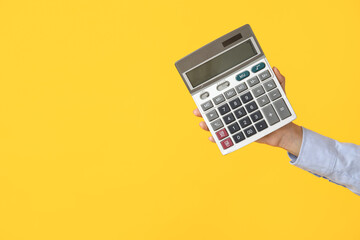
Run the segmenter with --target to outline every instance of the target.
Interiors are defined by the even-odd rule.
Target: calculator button
[[[269,93],[269,98],[270,96],[271,101],[273,101],[280,97],[281,95],[279,90],[277,89],[274,90]]]
[[[279,120],[279,119],[272,105],[271,104],[266,106],[261,110],[263,111],[263,115],[264,115],[268,122],[271,126],[280,121]]]
[[[228,87],[230,84],[227,80],[226,82],[222,83],[217,86],[217,90],[220,91],[221,91]]]
[[[256,101],[254,101],[250,103],[245,106],[245,107],[249,114],[250,113],[254,111],[257,109],[258,109],[258,107],[256,103],[254,102]]]
[[[234,111],[235,114],[238,119],[246,115],[246,112],[244,108],[242,106],[241,108]]]
[[[260,111],[258,111],[250,115],[251,118],[253,122],[255,122],[263,118],[263,117]]]
[[[240,130],[240,125],[239,127],[238,123],[234,122],[236,123],[234,123],[229,126],[228,127],[229,130],[231,134],[232,134]]]
[[[248,92],[246,93],[241,96],[240,97],[243,103],[246,103],[252,100],[253,98],[250,92]]]
[[[262,107],[269,103],[270,101],[268,97],[266,96],[268,95],[264,95],[260,97],[257,99],[257,101],[260,107]]]
[[[254,73],[255,73],[263,69],[264,67],[265,69],[265,63],[262,62],[252,67],[251,71]]]
[[[241,106],[241,102],[239,98],[237,98],[229,102],[230,105],[232,109],[236,109],[237,107]]]
[[[287,106],[286,105],[285,101],[282,99],[280,99],[275,102],[274,101],[274,106],[277,111],[279,115],[282,120],[287,118],[287,117],[291,116],[291,114]]]
[[[256,88],[252,90],[252,92],[255,97],[257,97],[265,93],[265,91],[263,87],[261,86],[260,86],[256,87]]]
[[[211,123],[210,123],[214,131],[218,130],[219,128],[223,127],[223,124],[221,120],[219,119],[216,120]]]
[[[218,118],[218,115],[215,109],[211,111],[206,114],[206,116],[209,121],[213,121],[214,119]]]
[[[225,92],[224,93],[225,97],[228,99],[236,95],[236,92],[234,88],[233,88]]]
[[[239,122],[242,128],[244,128],[250,125],[251,123],[250,118],[248,117],[244,117],[246,118],[241,119]]]
[[[216,133],[218,139],[221,140],[228,136],[228,134],[225,128],[223,129],[222,129],[217,132]]]
[[[246,84],[244,83],[240,83],[242,84],[237,85],[235,88],[238,93],[240,93],[246,90],[247,88]]]
[[[244,130],[244,132],[247,138],[248,137],[249,137],[255,134],[256,132],[255,128],[252,126]]]
[[[264,84],[264,86],[267,92],[271,90],[276,87],[275,83],[273,79],[272,79],[268,81]]]
[[[200,95],[201,100],[202,99],[207,99],[205,98],[209,97],[209,94],[210,93],[206,92]]]
[[[233,138],[236,144],[237,143],[238,143],[246,139],[245,138],[245,137],[243,133],[241,132],[238,133],[234,135],[233,134]]]
[[[213,100],[216,106],[217,105],[221,103],[221,102],[225,101],[225,97],[221,94],[213,98]]]
[[[234,115],[231,113],[229,113],[229,114],[223,117],[224,122],[227,124],[228,124],[234,121],[235,119]]]
[[[211,101],[209,101],[204,103],[201,105],[201,106],[203,110],[204,111],[205,111],[213,107],[213,105]]]
[[[269,71],[267,70],[265,71],[264,71],[258,75],[260,80],[262,81],[269,78],[271,75]]]
[[[258,78],[256,76],[248,80],[247,81],[248,85],[251,87],[252,87],[259,83],[260,82]]]
[[[258,132],[259,132],[267,128],[268,126],[266,122],[264,121],[266,120],[263,120],[255,124],[255,126]]]
[[[249,71],[245,71],[241,73],[236,76],[236,80],[240,81],[244,79],[250,75],[250,72]]]
[[[227,138],[227,139],[221,142],[221,144],[224,150],[232,146],[233,146],[233,142],[232,142],[231,138]]]
[[[219,111],[221,115],[223,115],[229,112],[230,110],[230,108],[228,104],[225,104],[221,106],[218,108],[218,112]]]

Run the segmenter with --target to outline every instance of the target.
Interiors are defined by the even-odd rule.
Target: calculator
[[[250,26],[245,25],[213,41],[181,59],[175,63],[176,67],[202,115],[223,156],[234,151],[269,134],[294,120],[296,116],[288,100],[262,50]]]

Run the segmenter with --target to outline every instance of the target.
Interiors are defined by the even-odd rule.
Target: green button
[[[236,76],[236,80],[238,80],[239,81],[244,79],[250,75],[250,72],[249,71],[245,71],[241,73]]]
[[[264,68],[265,68],[265,64],[262,62],[252,67],[251,71],[254,73],[255,73]]]

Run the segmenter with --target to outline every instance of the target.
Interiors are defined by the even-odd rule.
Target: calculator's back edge
[[[243,26],[209,43],[195,51],[175,62],[175,65],[191,95],[221,79],[226,75],[230,74],[236,71],[246,65],[250,62],[255,60],[264,56],[264,54],[249,24]],[[260,54],[252,59],[244,62],[236,67],[217,76],[213,79],[202,84],[194,88],[190,85],[184,77],[184,72],[216,55],[233,46],[249,38],[249,37],[253,37],[256,43],[259,50],[260,50]],[[233,42],[232,39],[237,39]]]

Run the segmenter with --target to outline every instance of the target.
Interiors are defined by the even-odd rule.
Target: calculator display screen
[[[257,53],[250,39],[246,41],[242,43],[206,62],[200,65],[186,73],[188,79],[193,87],[195,87],[201,84],[227,70],[239,64],[256,55]]]

